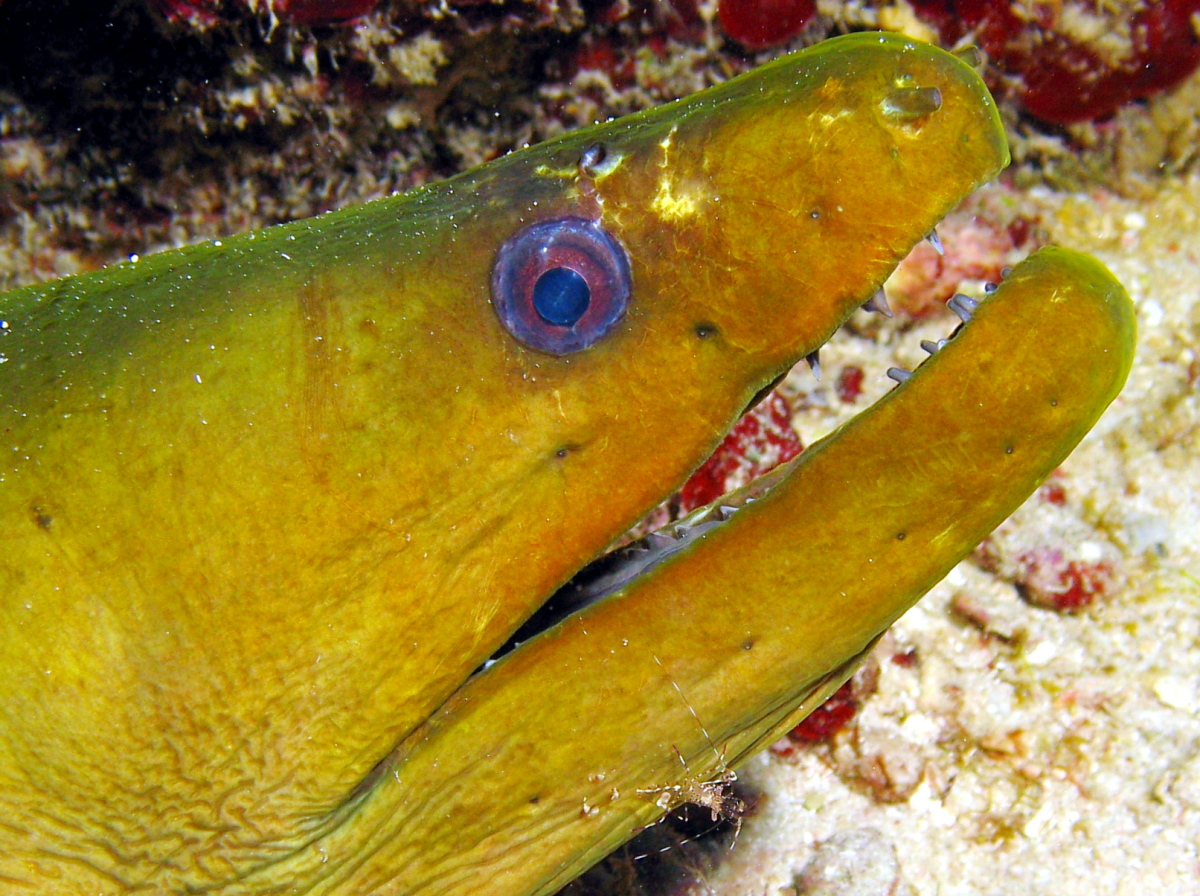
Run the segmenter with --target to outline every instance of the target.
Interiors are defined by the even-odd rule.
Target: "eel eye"
[[[630,295],[631,273],[628,255],[618,241],[597,224],[574,216],[531,224],[508,239],[498,250],[492,273],[492,299],[500,320],[511,335],[526,346],[550,354],[563,355],[586,349],[601,340],[624,316]]]

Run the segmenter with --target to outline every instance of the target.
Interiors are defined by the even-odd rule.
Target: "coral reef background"
[[[1200,886],[1200,328],[1199,3],[1079,0],[994,4],[948,0],[883,3],[798,0],[247,0],[0,0],[0,290],[97,267],[134,255],[304,217],[438,179],[564,130],[685,95],[788,51],[842,31],[882,27],[953,47],[977,45],[1013,142],[1014,168],[955,212],[942,229],[946,256],[920,246],[888,283],[895,319],[858,315],[822,353],[823,380],[798,370],[780,387],[795,437],[807,445],[887,390],[886,368],[915,366],[919,340],[945,337],[955,321],[943,303],[955,290],[975,294],[1031,248],[1053,242],[1095,253],[1125,282],[1138,306],[1142,342],[1128,388],[1084,445],[1022,510],[895,627],[839,705],[749,764],[741,776],[754,809],[706,847],[707,811],[662,826],[570,891],[613,893],[827,894],[1194,893]]]

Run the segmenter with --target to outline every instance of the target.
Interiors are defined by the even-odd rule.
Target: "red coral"
[[[856,365],[847,365],[840,372],[835,383],[835,391],[840,401],[846,404],[853,404],[862,393],[865,376],[863,369]]]
[[[613,41],[604,36],[594,40],[583,40],[574,54],[573,65],[575,71],[598,71],[606,74],[615,89],[626,89],[634,84],[635,76],[634,59],[619,55]]]
[[[790,756],[799,747],[828,742],[839,732],[846,728],[855,717],[865,701],[877,692],[880,673],[879,661],[871,655],[853,676],[794,728],[770,748],[777,756]]]
[[[1055,506],[1063,506],[1066,502],[1066,492],[1065,488],[1061,483],[1055,482],[1048,482],[1041,487],[1038,492],[1040,499]]]
[[[1066,560],[1062,552],[1055,548],[1044,547],[1024,551],[1017,557],[1018,571],[1015,582],[1022,596],[1035,605],[1063,612],[1074,612],[1086,607],[1109,590],[1114,582],[1114,568],[1106,561],[1088,562],[1077,560]]]
[[[726,34],[748,50],[759,50],[781,45],[797,36],[816,12],[815,0],[720,0],[718,7],[718,21]]]
[[[786,399],[777,392],[773,392],[737,423],[712,455],[682,487],[679,497],[681,510],[685,513],[712,502],[730,490],[740,487],[801,453],[803,445],[791,426],[792,408]]]
[[[379,0],[273,0],[274,11],[280,18],[297,24],[315,26],[337,24],[366,15],[377,6]]]
[[[914,647],[909,649],[896,653],[891,656],[891,662],[900,667],[908,669],[915,668],[918,664],[919,659],[917,651]]]
[[[705,28],[704,21],[700,13],[698,0],[669,0],[669,4],[662,8],[667,34],[673,38],[682,42],[698,43],[703,40]]]
[[[855,697],[852,682],[848,681],[825,702],[808,716],[787,735],[790,740],[800,743],[815,743],[827,741],[835,734],[844,728],[855,717],[860,705],[859,700]]]
[[[1093,0],[1058,0],[1054,2],[996,3],[985,0],[913,0],[918,13],[937,27],[944,42],[952,43],[972,33],[1002,72],[1011,77],[1017,98],[1031,114],[1049,123],[1064,124],[1110,117],[1120,106],[1174,86],[1200,66],[1200,40],[1192,20],[1200,11],[1200,0],[1128,0],[1120,5]]]

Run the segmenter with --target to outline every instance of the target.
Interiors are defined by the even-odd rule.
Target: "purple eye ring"
[[[597,223],[574,216],[531,224],[510,237],[496,253],[491,282],[493,304],[505,329],[517,340],[531,349],[562,356],[585,349],[602,340],[624,317],[631,291],[631,269],[627,253],[616,239]]]

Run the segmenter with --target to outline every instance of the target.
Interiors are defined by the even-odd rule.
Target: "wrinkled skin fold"
[[[0,296],[0,420],[0,882],[5,893],[129,893],[548,894],[664,812],[686,781],[717,776],[810,711],[847,676],[878,635],[1025,498],[1086,432],[1123,383],[1134,339],[1129,299],[1096,262],[1051,249],[1020,266],[955,340],[875,409],[801,456],[769,494],[623,590],[532,640],[481,674],[471,675],[551,593],[698,467],[757,392],[826,339],[954,204],[1008,162],[992,98],[973,71],[942,51],[892,36],[857,35],[830,41],[686,100],[522,151],[438,185],[310,220]],[[596,346],[557,358],[513,341],[493,310],[488,286],[495,249],[528,223],[570,216],[596,220],[628,250],[633,288],[626,317]],[[605,165],[580,168],[586,150],[604,145]]]

